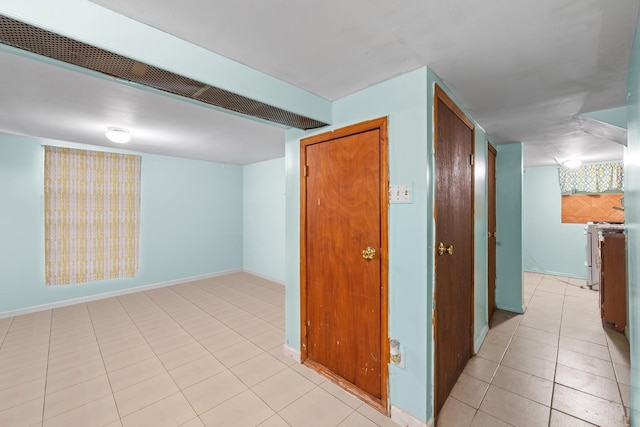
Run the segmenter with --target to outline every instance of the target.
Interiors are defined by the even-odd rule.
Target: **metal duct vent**
[[[147,64],[98,48],[4,16],[0,15],[0,43],[98,72],[114,77],[137,83],[163,91],[236,112],[295,128],[307,130],[325,126],[325,123],[266,104]]]

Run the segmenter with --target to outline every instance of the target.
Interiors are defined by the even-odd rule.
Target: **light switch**
[[[390,203],[397,203],[395,204],[404,203],[412,203],[412,184],[397,184],[395,185],[390,185],[389,190],[389,199]]]

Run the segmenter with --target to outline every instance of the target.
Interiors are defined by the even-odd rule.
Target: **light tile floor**
[[[491,322],[491,328],[477,356],[470,360],[442,410],[438,420],[438,427],[521,426],[525,427],[548,426],[554,427],[569,426],[626,426],[629,401],[629,346],[625,336],[601,324],[597,292],[584,288],[584,281],[525,272],[524,287],[524,298],[527,308],[524,316],[497,310]]]
[[[0,426],[188,426],[396,426],[393,422],[310,370],[282,355],[284,319],[284,287],[244,273],[220,277],[0,320]],[[478,356],[470,361],[440,415],[438,426],[623,426],[629,391],[629,348],[624,336],[601,326],[595,292],[578,287],[581,282],[525,273],[525,300],[529,308],[524,316],[498,311]]]
[[[123,427],[200,426],[396,426],[391,421],[309,369],[281,355],[284,338],[284,286],[243,273],[230,275],[0,320],[0,426],[88,427],[93,426]]]

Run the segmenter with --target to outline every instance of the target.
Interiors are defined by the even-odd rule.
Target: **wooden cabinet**
[[[618,331],[623,331],[627,323],[626,280],[626,234],[618,232],[603,232],[600,244],[601,264],[600,292],[601,314],[604,321],[612,323]]]

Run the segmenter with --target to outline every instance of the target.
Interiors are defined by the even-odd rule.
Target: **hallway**
[[[594,425],[616,427],[627,425],[625,415],[628,414],[630,373],[629,345],[625,337],[612,329],[602,327],[598,303],[599,293],[583,288],[585,281],[532,273],[524,273],[524,298],[527,308],[524,316],[497,310],[491,322],[491,328],[477,356],[470,360],[443,408],[439,418],[438,427],[453,426],[457,427],[544,426],[558,427],[565,426],[577,427]]]

